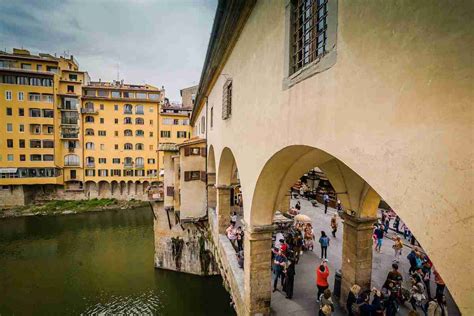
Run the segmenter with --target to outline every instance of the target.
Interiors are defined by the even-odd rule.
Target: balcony
[[[86,167],[89,168],[94,168],[95,166],[95,162],[86,162]]]
[[[76,139],[80,138],[77,136],[80,134],[76,133],[61,133],[60,138],[63,139]]]
[[[81,108],[81,114],[98,114],[98,111],[93,108]]]
[[[124,168],[129,168],[127,169],[133,168],[133,163],[124,163]]]

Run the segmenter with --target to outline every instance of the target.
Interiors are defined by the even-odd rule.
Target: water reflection
[[[233,311],[229,306],[229,297],[221,285],[222,281],[219,277],[205,278],[153,269],[153,240],[152,213],[147,207],[143,209],[118,211],[51,217],[32,217],[0,220],[0,294],[0,315],[80,315],[130,314],[185,315],[233,315]]]

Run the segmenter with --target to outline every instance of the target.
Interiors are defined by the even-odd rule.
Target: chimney
[[[101,78],[99,78],[99,83],[101,83]]]

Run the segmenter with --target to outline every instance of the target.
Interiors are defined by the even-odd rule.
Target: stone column
[[[230,222],[230,186],[219,185],[215,188],[217,188],[217,206],[218,228],[220,234],[225,234],[225,229],[229,226]]]
[[[343,243],[342,258],[342,275],[341,294],[340,301],[342,306],[344,307],[351,286],[355,284],[359,285],[363,290],[370,289],[371,283],[372,261],[372,253],[373,241],[372,237],[373,231],[373,225],[378,219],[374,217],[358,217],[349,215],[345,213],[341,215],[344,221]]]
[[[217,194],[215,184],[215,173],[208,173],[208,186],[207,184],[208,190],[208,207],[211,208],[215,209],[216,208],[217,198]]]
[[[271,253],[273,225],[267,226],[258,226],[246,227],[245,231],[244,250],[244,300],[246,315],[270,315],[271,291]]]

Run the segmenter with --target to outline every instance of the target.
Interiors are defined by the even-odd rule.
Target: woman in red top
[[[316,282],[318,289],[317,300],[319,303],[319,299],[321,295],[324,291],[326,289],[329,287],[328,281],[327,280],[329,275],[329,271],[326,260],[324,260],[318,267],[316,270]]]

